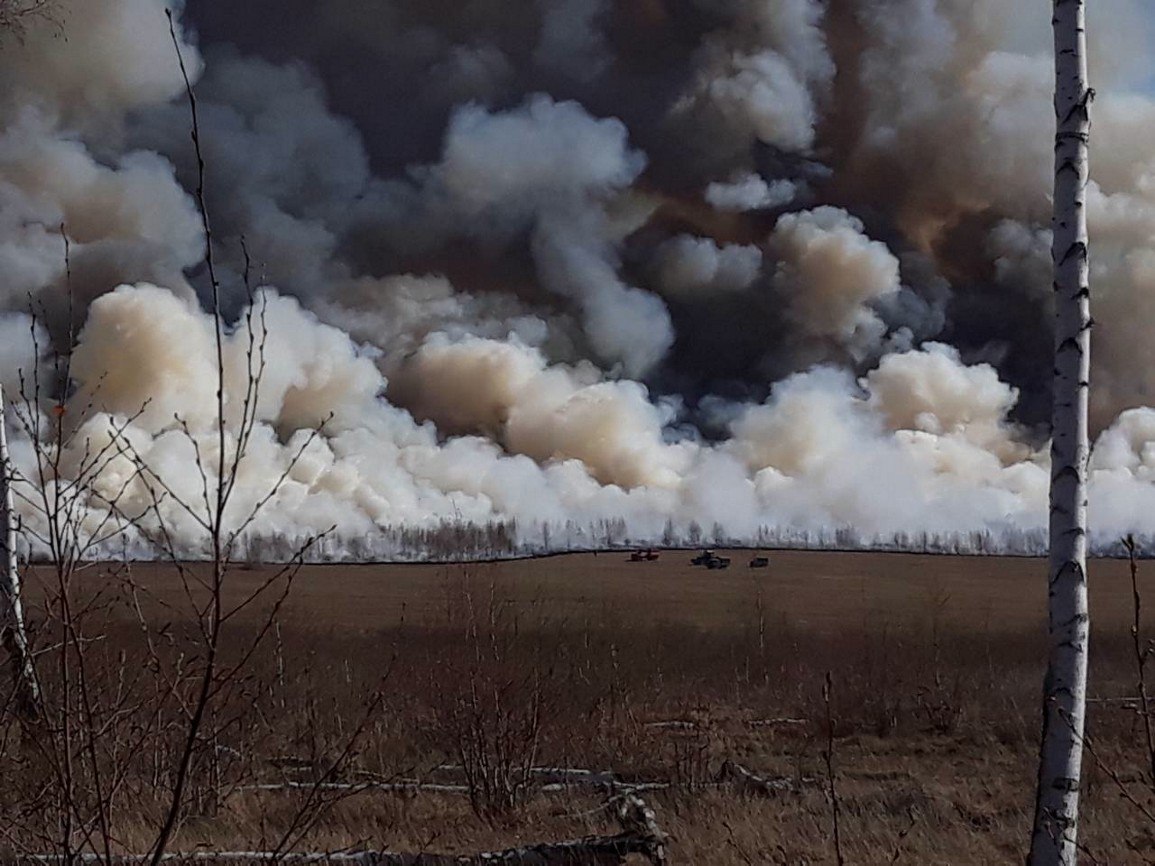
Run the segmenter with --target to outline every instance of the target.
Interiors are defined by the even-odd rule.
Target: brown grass
[[[463,737],[502,746],[514,770],[526,762],[613,771],[622,779],[666,782],[671,788],[646,794],[673,841],[674,862],[695,864],[834,863],[829,804],[825,791],[823,678],[831,672],[834,755],[847,863],[969,864],[1019,862],[1028,838],[1043,660],[1044,563],[1027,559],[974,559],[903,555],[777,553],[769,570],[749,570],[741,553],[725,573],[691,568],[688,553],[665,553],[657,563],[629,564],[620,553],[474,566],[310,566],[298,577],[278,635],[252,664],[238,719],[221,743],[241,756],[224,769],[227,799],[184,822],[173,848],[257,848],[275,836],[305,793],[250,790],[251,783],[316,779],[365,710],[366,698],[383,681],[385,700],[337,781],[412,778],[455,783],[463,777],[438,765],[461,762]],[[489,809],[456,794],[367,791],[341,798],[295,846],[299,851],[357,847],[468,852],[613,829],[597,809],[602,793],[577,788],[545,795],[531,790]],[[1128,784],[1139,775],[1142,754],[1137,716],[1110,704],[1094,704],[1089,725],[1105,767],[1088,762],[1084,838],[1090,863],[1142,863],[1155,844],[1150,823],[1122,797],[1108,770]],[[1135,677],[1129,654],[1130,586],[1125,562],[1093,563],[1094,695],[1131,695]],[[176,577],[162,565],[136,565],[133,579],[148,590],[144,609],[152,623],[181,622],[183,602]],[[714,784],[728,758],[764,776],[793,780],[796,789],[761,798]],[[133,652],[135,627],[127,609],[116,608],[107,626],[108,653]],[[144,800],[120,833],[125,851],[148,835],[138,830],[156,818]],[[232,574],[238,594],[262,575],[255,569]],[[286,755],[307,760],[295,770],[272,760]],[[1141,582],[1155,583],[1155,566],[1142,564]],[[755,726],[752,721],[783,718],[804,722]]]
[[[923,627],[939,608],[941,625],[974,633],[989,629],[1002,634],[1027,634],[1042,628],[1045,621],[1045,563],[1032,558],[814,552],[774,552],[771,569],[747,569],[748,552],[731,551],[735,564],[726,571],[708,571],[689,565],[692,553],[671,551],[653,563],[630,563],[625,553],[579,554],[467,566],[478,585],[494,585],[500,600],[524,613],[541,608],[552,620],[641,616],[646,624],[677,624],[728,632],[741,624],[760,588],[768,611],[788,617],[793,625],[809,631],[832,633],[859,626],[867,619],[880,617],[895,627]],[[381,629],[405,622],[438,624],[444,620],[446,575],[461,572],[462,566],[407,564],[341,565],[306,565],[294,582],[293,594],[284,612],[288,622],[308,628]],[[1131,618],[1130,584],[1125,560],[1097,560],[1093,563],[1092,600],[1097,627],[1108,632],[1127,631]],[[135,564],[137,579],[169,601],[179,593],[179,577],[166,564]],[[257,568],[230,575],[232,591],[237,597],[258,584],[264,572]],[[1141,564],[1141,575],[1155,577],[1155,562]]]

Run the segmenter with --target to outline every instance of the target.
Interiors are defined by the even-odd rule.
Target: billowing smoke
[[[719,211],[747,211],[772,208],[786,205],[796,197],[798,190],[794,180],[780,179],[768,183],[762,176],[749,172],[739,174],[729,181],[712,181],[706,188],[704,195],[705,201]]]
[[[860,355],[877,346],[885,335],[886,326],[871,305],[900,291],[899,261],[882,242],[872,240],[865,234],[862,222],[844,211],[827,206],[815,210],[786,214],[781,217],[768,243],[778,262],[772,282],[788,307],[794,330],[806,337],[830,340]]]
[[[740,291],[749,288],[760,276],[764,255],[758,245],[717,244],[713,239],[688,235],[680,235],[662,244],[655,253],[657,286],[661,291],[689,296],[700,293],[707,296],[728,291]]]
[[[165,11],[175,12],[178,42],[197,92],[213,255],[225,317],[226,418],[256,418],[233,508],[242,515],[275,490],[251,531],[298,536],[335,526],[343,537],[448,520],[581,527],[622,519],[634,539],[715,526],[736,539],[770,528],[855,528],[865,536],[1040,527],[1046,515],[1050,332],[1051,45],[1047,2],[924,0],[473,0],[254,0],[241,4],[155,0],[61,0],[54,15],[0,38],[0,379],[9,397],[35,378],[43,385],[34,411],[64,417],[63,473],[117,438],[122,446],[97,479],[89,514],[97,523],[113,498],[125,514],[158,509],[171,531],[193,543],[198,527],[177,500],[196,501],[204,483],[195,461],[216,449],[216,349],[188,108]],[[1149,14],[1141,0],[1104,0],[1092,9],[1096,152],[1089,203],[1095,292],[1093,522],[1100,537],[1149,530],[1155,495],[1155,273],[1155,96],[1143,88]],[[258,400],[247,407],[245,379],[253,364],[252,331],[265,365]],[[33,445],[16,429],[15,460],[29,473]],[[68,355],[67,378],[49,360]]]

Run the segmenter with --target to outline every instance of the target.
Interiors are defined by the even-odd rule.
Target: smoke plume
[[[147,484],[137,460],[176,495],[195,501],[203,483],[195,459],[216,449],[216,349],[188,108],[165,13],[173,10],[178,43],[196,87],[213,253],[227,325],[224,349],[227,420],[257,419],[237,485],[236,514],[265,503],[251,532],[300,536],[334,526],[341,537],[454,521],[585,526],[622,519],[637,540],[716,525],[732,538],[752,538],[762,527],[854,528],[864,535],[1037,528],[1045,522],[1051,333],[1049,200],[1052,171],[1052,57],[1047,3],[938,0],[474,0],[254,0],[241,4],[155,0],[61,0],[57,14],[0,39],[0,380],[9,396],[42,380],[31,411],[65,413],[64,469],[118,436],[132,447],[103,469],[88,509],[97,523],[114,497],[127,514],[159,508],[170,529],[194,545],[196,522]],[[1101,537],[1148,530],[1155,499],[1155,233],[1155,102],[1144,47],[1152,19],[1141,0],[1104,0],[1091,10],[1095,153],[1090,195],[1094,297],[1092,524]],[[256,406],[243,404],[253,327],[266,363]],[[16,428],[14,458],[31,475],[32,443]],[[49,361],[68,355],[66,378]]]

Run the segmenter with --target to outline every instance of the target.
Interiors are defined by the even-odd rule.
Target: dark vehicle
[[[691,559],[691,565],[708,565],[710,561],[717,558],[713,551],[708,549],[703,549],[698,555]]]
[[[769,558],[764,556],[758,556],[752,558],[749,563],[749,568],[765,568],[769,567]]]
[[[726,557],[720,557],[715,554],[713,550],[703,549],[700,554],[692,559],[690,564],[697,565],[703,565],[710,570],[728,568],[731,563],[731,559]]]
[[[650,548],[644,551],[635,551],[631,552],[629,562],[639,562],[656,561],[659,557],[659,553]]]

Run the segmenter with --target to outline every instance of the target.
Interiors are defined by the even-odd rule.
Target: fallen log
[[[806,777],[797,780],[783,777],[768,778],[756,774],[740,764],[731,760],[726,760],[719,771],[718,782],[724,784],[728,783],[741,791],[762,796],[772,796],[784,792],[792,792],[797,790],[798,785],[814,781],[814,779]]]
[[[348,791],[352,793],[375,791],[382,793],[424,793],[469,794],[469,785],[452,785],[439,782],[255,782],[234,787],[232,791]],[[624,782],[619,779],[610,779],[610,781],[584,782],[548,782],[530,789],[542,793],[564,793],[583,785],[613,791],[663,791],[672,786],[670,782]]]
[[[649,844],[624,836],[594,837],[558,843],[537,845],[471,855],[414,854],[374,851],[327,853],[228,852],[172,852],[163,858],[164,863],[228,864],[232,866],[257,866],[270,863],[345,866],[483,866],[487,864],[514,864],[524,866],[620,866],[632,854],[645,855],[653,864],[666,863],[664,859],[654,859]],[[113,866],[135,866],[149,861],[147,856],[113,857]],[[78,859],[85,864],[104,863],[101,855],[86,855]],[[53,857],[35,858],[35,862],[63,863],[63,858]]]
[[[453,794],[469,794],[469,786],[461,784],[448,784],[412,781],[388,782],[320,782],[286,781],[285,782],[241,784],[233,789],[239,792],[244,791],[275,792],[280,791],[331,791],[366,792],[370,791],[408,793],[417,792]]]
[[[556,784],[572,786],[586,785],[593,786],[611,786],[619,784],[619,780],[614,773],[607,771],[599,771],[584,769],[545,767],[535,767],[530,770],[531,774],[545,784]]]
[[[166,863],[228,864],[240,866],[274,863],[350,866],[487,866],[491,864],[510,864],[514,866],[624,866],[628,857],[636,854],[644,857],[654,866],[667,866],[666,846],[668,838],[658,825],[653,810],[639,797],[628,793],[617,800],[616,816],[623,829],[620,834],[607,836],[590,836],[563,842],[545,843],[471,855],[408,853],[371,851],[320,853],[238,852],[170,852],[162,858]],[[62,855],[34,855],[14,859],[18,862],[37,864],[65,864]],[[111,866],[135,866],[150,861],[150,855],[122,855],[113,857]],[[103,864],[107,861],[101,854],[80,854],[69,857],[69,863]]]
[[[807,719],[797,718],[771,718],[767,719],[757,719],[746,722],[748,726],[755,729],[771,727],[791,727],[804,726],[810,723]]]
[[[698,723],[692,720],[667,720],[665,721],[654,721],[646,723],[646,727],[665,730],[696,730],[700,727]]]
[[[469,793],[468,785],[460,783],[434,782],[403,778],[394,781],[327,782],[289,781],[243,784],[232,789],[238,792],[279,792],[319,790],[330,791],[393,793],[414,795],[420,793],[465,795]],[[669,781],[625,780],[612,772],[565,768],[532,768],[530,772],[541,781],[531,789],[540,794],[563,793],[582,787],[591,787],[625,795],[667,790],[675,786]],[[736,762],[728,759],[722,764],[714,782],[706,783],[703,787],[732,787],[754,793],[765,794],[796,790],[799,784],[814,783],[814,778],[762,777]],[[440,772],[453,772],[460,769],[454,765],[441,765],[433,769]]]
[[[1086,702],[1088,704],[1102,705],[1107,708],[1119,709],[1130,711],[1142,711],[1143,707],[1143,699],[1140,697],[1116,697],[1112,698],[1088,698]]]
[[[530,767],[527,773],[545,784],[552,783],[574,785],[610,786],[620,783],[617,777],[612,771],[602,771],[576,768],[556,767]],[[463,766],[455,764],[441,764],[433,768],[435,772],[458,774],[463,773]]]
[[[744,722],[747,727],[755,729],[777,727],[798,727],[810,724],[808,719],[784,717],[780,718],[755,719]],[[664,730],[691,731],[700,729],[702,725],[699,721],[680,719],[647,722],[645,727]]]

